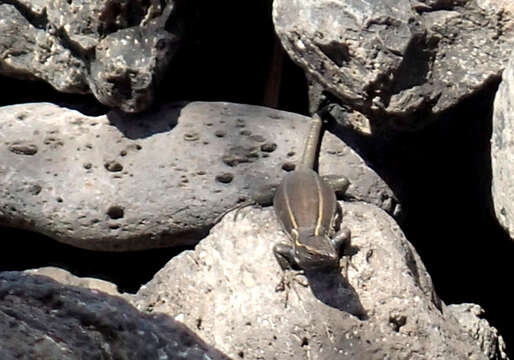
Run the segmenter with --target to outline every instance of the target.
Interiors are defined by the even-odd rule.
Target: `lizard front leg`
[[[343,214],[342,213],[342,209],[339,203],[338,203],[331,226],[331,235],[330,240],[334,248],[337,252],[340,258],[343,258],[343,264],[345,278],[348,278],[348,267],[351,266],[355,268],[349,257],[353,255],[351,247],[351,234],[350,230],[346,227],[342,225]],[[335,234],[336,229],[339,229]],[[346,251],[350,250],[350,252]]]
[[[340,257],[344,255],[344,249],[350,246],[351,237],[351,233],[349,229],[346,227],[342,227],[330,240]]]
[[[339,255],[342,259],[343,263],[342,267],[344,272],[344,277],[348,280],[348,269],[350,265],[357,270],[351,260],[351,257],[354,253],[352,248],[351,250],[351,233],[349,229],[343,226],[335,235],[331,240],[333,245],[336,249],[338,251]]]
[[[294,258],[294,250],[292,246],[288,244],[281,243],[277,243],[273,248],[273,252],[282,270],[291,270],[297,267],[296,262]]]
[[[275,288],[275,292],[280,292],[285,291],[284,307],[287,308],[289,297],[289,293],[292,287],[297,297],[301,298],[294,286],[294,282],[298,282],[301,286],[305,287],[309,285],[305,281],[301,281],[296,278],[297,275],[303,274],[303,271],[297,272],[292,272],[293,270],[297,270],[298,266],[294,258],[294,249],[290,244],[278,243],[273,247],[273,252],[279,264],[283,271],[282,278]]]

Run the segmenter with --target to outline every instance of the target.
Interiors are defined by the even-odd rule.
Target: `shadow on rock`
[[[181,111],[187,104],[185,101],[176,103],[165,105],[151,111],[135,114],[131,114],[118,110],[114,110],[108,113],[107,117],[112,125],[116,127],[124,136],[132,140],[146,138],[159,133],[166,133],[173,129],[177,124]]]
[[[327,305],[353,315],[362,320],[367,320],[368,317],[360,301],[357,293],[350,283],[344,278],[339,270],[334,270],[332,271],[320,271],[306,272],[305,274],[307,278],[313,294],[317,299]]]

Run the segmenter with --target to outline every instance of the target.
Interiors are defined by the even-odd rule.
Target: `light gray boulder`
[[[86,249],[122,251],[192,244],[201,239],[222,214],[244,201],[253,200],[262,204],[270,203],[276,187],[285,173],[299,160],[310,119],[300,115],[254,106],[223,103],[170,104],[146,115],[128,116],[113,111],[106,116],[89,117],[75,111],[49,104],[27,104],[0,108],[0,225],[23,228],[45,234],[59,241]],[[325,133],[319,162],[321,175],[347,175],[351,184],[346,195],[347,199],[368,201],[396,216],[402,212],[393,192],[358,155],[334,135]]]
[[[163,312],[189,326],[203,339],[233,358],[256,359],[464,359],[491,359],[480,348],[478,340],[472,338],[445,304],[437,297],[428,274],[415,250],[406,239],[392,218],[375,206],[358,203],[343,203],[344,215],[343,222],[352,232],[353,265],[347,268],[348,277],[343,276],[344,272],[303,274],[282,271],[272,253],[274,243],[287,241],[270,209],[246,208],[227,215],[193,251],[186,251],[174,258],[147,284],[141,288],[132,301],[138,309],[150,312]]]
[[[514,238],[514,185],[513,181],[514,177],[514,136],[513,132],[514,124],[514,52],[506,69],[503,74],[503,78],[495,98],[491,142],[492,178],[492,195],[496,216],[499,222],[508,232],[513,240]]]
[[[512,3],[507,1],[478,1],[470,0],[448,1],[388,0],[381,1],[341,0],[276,0],[273,5],[273,16],[275,28],[284,48],[292,59],[303,68],[315,87],[319,86],[321,90],[311,92],[313,110],[332,100],[321,95],[325,92],[336,98],[336,103],[346,109],[344,118],[360,131],[371,132],[377,128],[400,129],[417,129],[427,124],[463,99],[476,93],[498,79],[507,62],[514,38],[514,20]]]
[[[497,329],[491,326],[485,318],[484,320],[485,311],[477,304],[466,303],[464,304],[449,305],[447,309],[451,310],[461,325],[472,337],[480,346],[483,352],[487,355],[489,359],[502,360],[508,358],[505,352],[506,347],[502,337],[498,333]]]

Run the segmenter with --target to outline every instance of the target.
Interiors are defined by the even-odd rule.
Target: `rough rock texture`
[[[274,19],[275,27],[284,47],[293,60],[301,66],[310,78],[342,103],[348,113],[347,120],[354,122],[356,128],[362,128],[362,118],[368,117],[372,127],[417,128],[424,125],[464,98],[477,92],[491,81],[498,80],[507,61],[514,40],[514,6],[508,1],[478,1],[470,0],[448,1],[386,0],[382,1],[340,0],[276,0],[274,4]],[[322,105],[318,94],[315,106]]]
[[[499,222],[509,233],[511,238],[514,239],[514,185],[513,181],[514,177],[514,135],[513,131],[514,125],[514,52],[510,61],[503,74],[503,79],[496,95],[494,104],[493,127],[491,141],[492,175],[492,194],[496,216]]]
[[[184,326],[164,315],[150,315],[139,312],[123,299],[95,291],[60,284],[46,277],[15,272],[0,273],[0,358],[7,360],[16,359],[66,360],[79,359],[199,359],[228,359],[223,354],[211,348]]]
[[[478,343],[483,352],[487,355],[489,359],[509,359],[505,353],[505,344],[502,337],[495,328],[490,326],[488,322],[483,318],[484,314],[484,310],[477,304],[466,304],[450,305],[448,308],[458,320],[461,325]]]
[[[52,279],[62,284],[85,288],[92,290],[97,290],[107,294],[119,296],[120,294],[117,289],[116,285],[108,281],[94,278],[84,277],[77,277],[65,270],[55,267],[49,266],[25,271],[24,273],[30,275],[44,276]]]
[[[407,241],[393,219],[375,206],[358,203],[344,203],[344,224],[352,230],[353,265],[348,270],[348,281],[339,273],[301,275],[287,272],[285,278],[272,253],[272,246],[278,241],[287,241],[270,209],[247,208],[223,219],[193,251],[187,251],[174,258],[147,284],[134,297],[134,303],[139,309],[154,312],[164,312],[194,329],[205,340],[232,357],[242,359],[463,359],[486,359],[476,341],[472,339],[434,292],[430,278],[413,247]]]
[[[152,103],[155,89],[178,46],[179,20],[174,14],[176,6],[174,0],[160,1],[80,1],[52,0],[40,1],[14,0],[0,4],[0,74],[26,79],[37,79],[46,81],[59,91],[75,93],[92,92],[101,103],[129,112],[142,111]],[[171,32],[164,28],[167,21],[178,23]]]
[[[144,116],[125,117],[113,112],[107,116],[91,117],[49,104],[29,104],[0,108],[0,224],[28,229],[45,234],[57,240],[84,248],[103,250],[130,250],[189,244],[198,241],[222,214],[244,200],[253,199],[260,203],[269,202],[286,169],[290,169],[299,158],[303,148],[304,134],[308,131],[309,117],[253,106],[218,103],[192,103],[171,105]],[[377,205],[394,215],[400,213],[400,207],[388,186],[348,147],[335,136],[328,133],[324,136],[320,160],[320,174],[346,175],[351,182],[346,198],[366,201]]]

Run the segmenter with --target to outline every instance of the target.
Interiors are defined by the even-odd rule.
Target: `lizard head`
[[[335,269],[339,267],[339,254],[330,240],[325,236],[314,235],[311,230],[303,233],[301,231],[294,243],[294,257],[295,261],[300,268],[304,270],[308,270]]]

